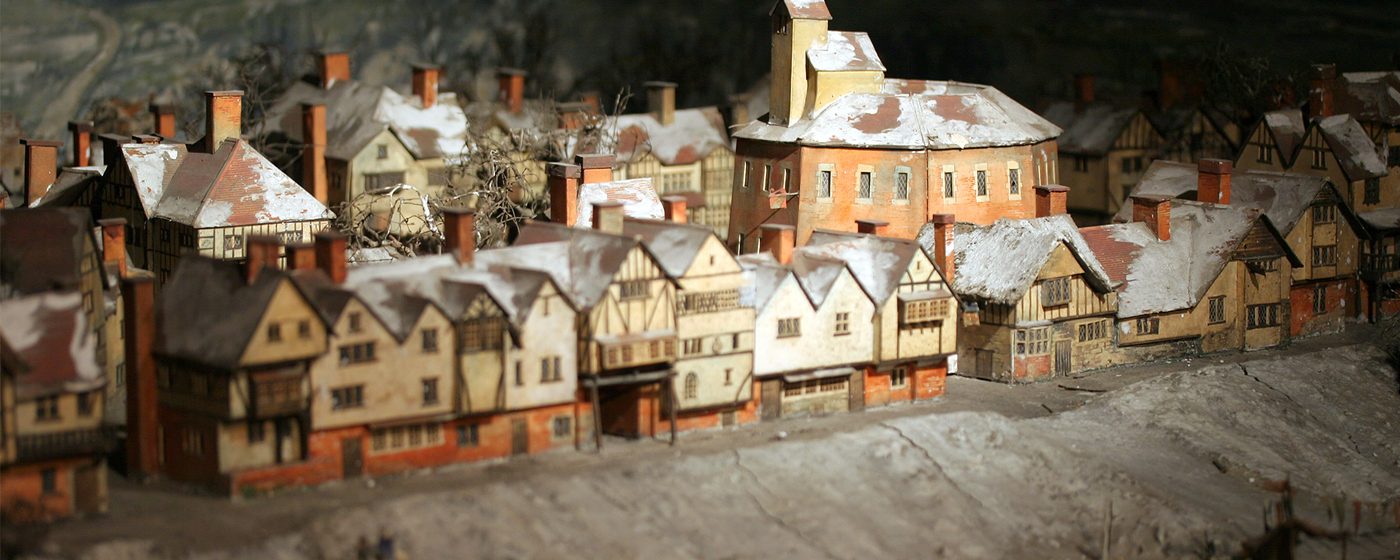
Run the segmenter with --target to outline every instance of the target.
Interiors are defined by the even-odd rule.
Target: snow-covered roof
[[[672,222],[656,220],[625,219],[624,224],[623,235],[639,238],[649,249],[668,276],[679,279],[688,271],[706,242],[716,236],[712,228],[694,224],[680,224]]]
[[[1268,129],[1276,143],[1282,162],[1290,164],[1305,140],[1307,128],[1303,113],[1297,109],[1286,109],[1265,113],[1262,122]]]
[[[775,125],[760,121],[749,122],[733,135],[737,138],[804,145],[910,149],[955,149],[1032,144],[1055,138],[1061,133],[1060,128],[1017,103],[991,86],[939,81],[885,80],[880,93],[850,93],[837,98],[809,118],[804,118],[788,126]]]
[[[1335,97],[1334,103],[1339,113],[1348,113],[1362,121],[1387,123],[1391,125],[1400,125],[1400,71],[1379,71],[1377,72],[1356,72],[1343,74],[1342,86]]]
[[[790,269],[779,264],[773,259],[771,253],[761,253],[741,255],[737,259],[743,272],[745,286],[741,289],[740,304],[753,307],[757,313],[762,311],[782,283],[793,276]]]
[[[1136,115],[1140,113],[1139,109],[1128,107],[1117,107],[1103,103],[1095,103],[1076,111],[1076,104],[1072,102],[1057,102],[1050,105],[1045,112],[1045,117],[1064,130],[1056,142],[1061,152],[1071,153],[1101,155],[1107,152]]]
[[[575,226],[587,228],[592,226],[593,204],[608,201],[623,203],[625,217],[644,219],[664,219],[664,210],[650,178],[634,179],[580,184],[578,190],[578,211]]]
[[[1394,208],[1386,208],[1360,213],[1359,217],[1368,227],[1380,232],[1392,232],[1400,229],[1400,209]]]
[[[956,244],[953,288],[956,295],[1005,304],[1014,304],[1026,293],[1058,247],[1062,245],[1067,247],[1085,269],[1085,281],[1101,291],[1113,289],[1115,285],[1067,214],[1046,217],[1014,220],[1002,219],[986,226],[963,223],[956,224],[953,237]],[[925,246],[925,251],[932,251],[931,247]]]
[[[184,144],[124,144],[120,148],[138,197],[147,216],[154,216],[169,181],[182,162],[188,151]]]
[[[82,294],[79,290],[41,293],[0,301],[0,335],[27,368],[15,373],[16,398],[26,400],[60,393],[90,391],[102,386],[106,381],[97,360],[97,338],[87,323]]]
[[[885,67],[881,61],[867,33],[859,32],[827,31],[825,43],[808,49],[807,54],[808,63],[817,71],[884,71]]]
[[[664,165],[678,165],[687,164],[707,158],[714,149],[728,149],[729,139],[722,115],[716,106],[675,110],[672,124],[664,125],[656,119],[654,113],[638,113],[613,117],[607,130],[616,132],[616,138],[606,137],[603,151],[615,153],[619,163],[627,163],[647,154],[653,155]]]
[[[831,20],[831,16],[830,12],[826,4],[825,0],[779,0],[770,11],[770,15],[781,6],[785,8],[787,12],[792,18],[801,19]]]
[[[1376,145],[1369,137],[1358,121],[1350,115],[1334,115],[1320,119],[1318,123],[1324,137],[1349,180],[1356,181],[1387,175],[1386,165]]]
[[[159,201],[148,215],[161,217],[196,228],[205,228],[328,219],[334,217],[330,210],[243,140],[226,139],[213,153],[160,150],[149,150],[156,154],[152,159],[164,165],[143,171],[142,175],[153,175],[158,171],[165,173],[164,187],[159,193]],[[177,157],[172,162],[169,157],[173,152]],[[138,185],[138,192],[146,188]]]
[[[547,273],[579,310],[591,310],[605,295],[609,286],[632,250],[639,247],[651,254],[636,238],[609,234],[594,230],[539,222],[528,222],[521,230],[514,245],[510,247],[480,251],[476,255],[477,264],[507,266],[535,270]]]
[[[33,209],[0,211],[0,297],[55,291],[79,290],[82,284],[84,264],[83,259],[91,259],[90,266],[98,267],[100,254],[85,252],[89,241],[94,241],[91,218],[86,209],[71,207],[47,207]]]
[[[375,136],[387,129],[392,131],[416,159],[451,158],[461,155],[465,144],[468,120],[454,93],[440,92],[433,107],[424,108],[418,96],[402,94],[386,86],[376,86],[353,80],[335,81],[326,89],[304,82],[297,82],[269,108],[263,122],[263,132],[279,132],[300,143],[303,138],[301,103],[323,103],[326,107],[327,146],[326,156],[347,161],[361,152]]]
[[[822,230],[815,230],[810,237],[806,245],[795,250],[797,254],[819,257],[844,262],[862,288],[876,306],[881,305],[895,293],[911,262],[922,248],[913,240],[879,237],[872,235]]]

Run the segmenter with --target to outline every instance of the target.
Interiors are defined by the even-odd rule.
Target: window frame
[[[1221,324],[1226,322],[1226,296],[1213,296],[1208,299],[1208,324]]]
[[[980,163],[974,167],[975,174],[974,191],[976,202],[985,202],[990,200],[990,188],[988,180],[988,164]]]
[[[822,163],[818,165],[816,180],[816,199],[820,201],[830,201],[833,197],[833,184],[835,180],[835,169],[833,164]]]
[[[1313,294],[1312,310],[1315,315],[1321,315],[1327,313],[1327,283],[1314,285]]]
[[[874,195],[876,190],[875,185],[876,178],[874,168],[868,165],[859,165],[857,168],[855,191],[855,202],[861,204],[869,204],[873,202]]]
[[[801,328],[800,317],[777,318],[777,338],[796,338],[801,336]]]
[[[945,164],[942,168],[942,188],[943,198],[945,202],[951,202],[956,200],[956,170],[954,164]]]
[[[892,195],[892,204],[901,205],[906,205],[910,202],[912,186],[912,168],[905,166],[895,166],[893,190]],[[901,187],[901,179],[904,185]]]
[[[1018,162],[1012,161],[1007,161],[1007,191],[1010,200],[1021,200],[1023,189],[1021,182],[1021,171]]]

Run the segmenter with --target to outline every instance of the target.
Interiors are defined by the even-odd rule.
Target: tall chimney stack
[[[128,222],[124,217],[98,220],[102,233],[102,241],[103,261],[106,268],[116,270],[118,278],[125,278],[128,274],[126,252],[125,230]]]
[[[1039,185],[1035,186],[1036,196],[1036,217],[1044,217],[1063,214],[1067,214],[1067,203],[1068,187],[1053,184],[1049,185]]]
[[[549,163],[546,168],[551,207],[551,221],[566,226],[574,226],[577,221],[578,207],[578,191],[580,168],[575,165],[563,163]]]
[[[351,79],[350,62],[348,52],[321,52],[316,55],[320,84],[323,89],[328,89],[338,81],[347,81]]]
[[[146,480],[158,475],[160,460],[158,456],[159,413],[156,365],[153,352],[156,334],[153,279],[147,275],[121,277],[125,349],[127,434],[126,453],[126,469],[129,477],[136,480]]]
[[[506,106],[507,110],[514,115],[522,112],[524,97],[524,84],[527,73],[523,70],[512,68],[499,68],[497,72],[498,83],[499,87],[498,94],[498,101]]]
[[[72,136],[73,166],[77,167],[84,167],[90,165],[90,155],[91,137],[93,124],[90,122],[84,122],[70,121],[67,126]]]
[[[303,120],[302,187],[314,196],[322,204],[329,205],[329,199],[325,151],[327,144],[325,105],[321,104],[303,103],[301,107]]]
[[[934,224],[934,247],[933,256],[935,264],[942,272],[946,280],[951,283],[953,279],[955,258],[953,252],[954,248],[953,237],[955,218],[955,214],[933,214],[930,221]]]
[[[154,133],[165,139],[170,140],[176,136],[176,128],[174,103],[150,103],[149,110],[153,118],[153,126]]]
[[[1132,206],[1132,218],[1134,222],[1142,222],[1162,241],[1169,241],[1171,237],[1170,225],[1171,197],[1148,195],[1131,196]]]
[[[1093,74],[1084,73],[1074,75],[1075,103],[1075,109],[1076,113],[1080,113],[1089,105],[1094,103],[1095,99],[1095,87],[1094,83],[1095,79]]]
[[[752,120],[749,110],[747,96],[739,94],[729,96],[731,126],[741,126],[746,124]]]
[[[281,248],[279,239],[275,236],[267,235],[249,235],[245,240],[246,252],[245,270],[247,283],[251,285],[265,268],[278,268],[278,262]]]
[[[614,162],[614,156],[610,154],[580,154],[575,156],[575,163],[581,170],[580,184],[588,184],[612,181],[612,166]]]
[[[333,283],[342,284],[345,280],[347,272],[346,251],[347,240],[343,234],[330,230],[326,230],[315,234],[316,266],[322,270]]]
[[[762,248],[771,252],[778,263],[785,265],[790,265],[795,248],[795,226],[783,224],[764,224],[760,227]]]
[[[414,64],[412,70],[412,83],[413,93],[420,101],[422,108],[426,109],[435,106],[437,98],[440,67],[423,64]]]
[[[206,91],[206,121],[204,146],[206,153],[214,153],[223,142],[228,139],[237,139],[241,137],[242,98],[243,92],[239,90],[227,90],[225,91]]]
[[[1198,181],[1197,198],[1199,202],[1229,205],[1231,200],[1231,186],[1232,162],[1224,159],[1202,159],[1198,165]]]
[[[316,247],[314,243],[298,242],[286,246],[286,270],[312,270],[316,268],[316,256],[315,251]]]
[[[621,234],[623,230],[625,211],[623,203],[616,201],[606,200],[593,203],[592,225],[595,230],[606,233]]]
[[[1317,119],[1332,116],[1334,112],[1334,102],[1336,78],[1336,69],[1335,64],[1313,64],[1312,69],[1312,77],[1310,81],[1308,107],[1310,117]]]
[[[469,265],[474,262],[474,257],[476,246],[476,213],[474,209],[448,207],[441,210],[444,217],[444,225],[446,246],[456,257],[460,264]]]
[[[683,224],[688,222],[687,210],[687,200],[684,196],[674,195],[660,198],[663,206],[665,220],[675,223]]]
[[[657,81],[651,81],[644,84],[648,94],[648,109],[655,119],[664,126],[674,123],[676,84],[671,82]]]
[[[48,141],[25,138],[20,140],[21,144],[25,146],[24,201],[26,208],[41,199],[51,185],[55,182],[57,175],[57,164],[58,150],[62,143],[54,141]]]
[[[885,236],[888,229],[889,223],[885,221],[872,219],[856,219],[858,233],[879,236]]]

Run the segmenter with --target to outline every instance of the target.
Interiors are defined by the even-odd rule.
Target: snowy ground
[[[807,421],[785,422],[684,438],[676,449],[654,442],[610,445],[602,455],[567,453],[385,481],[373,488],[359,482],[231,505],[202,497],[162,498],[149,489],[114,488],[114,500],[145,494],[146,507],[55,528],[49,550],[58,557],[141,558],[162,555],[214,558],[350,558],[356,539],[390,529],[414,559],[458,557],[531,558],[568,556],[638,558],[1100,557],[1107,508],[1112,504],[1110,557],[1193,558],[1232,553],[1244,538],[1261,533],[1264,508],[1278,496],[1262,488],[1265,480],[1289,477],[1300,492],[1298,510],[1323,526],[1337,528],[1342,510],[1350,529],[1354,500],[1388,505],[1364,505],[1361,534],[1349,543],[1348,558],[1391,557],[1400,546],[1394,507],[1400,495],[1400,400],[1395,373],[1369,345],[1358,345],[1167,365],[1140,373],[1112,371],[1076,380],[1018,387],[954,378],[943,402]],[[1341,557],[1337,544],[1308,542],[1305,557]],[[178,514],[194,502],[206,515]],[[1112,388],[1103,394],[1059,388]],[[1031,417],[1041,407],[1065,411]],[[791,432],[784,441],[771,436],[779,429]]]

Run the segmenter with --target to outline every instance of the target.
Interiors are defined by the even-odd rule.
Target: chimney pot
[[[302,186],[323,204],[329,205],[329,197],[325,151],[327,142],[325,106],[321,104],[303,103],[302,108],[303,123]]]
[[[867,219],[856,219],[857,231],[862,234],[868,234],[878,236],[885,236],[890,223],[881,220]]]
[[[593,203],[593,229],[604,233],[621,234],[623,230],[624,216],[624,206],[622,202],[608,200],[599,202]]]
[[[127,223],[126,218],[112,218],[97,221],[102,233],[103,264],[110,270],[116,268],[118,278],[124,278],[128,276],[125,234]]]
[[[687,223],[688,219],[687,199],[683,196],[673,195],[660,198],[663,205],[664,215],[666,220],[674,223],[683,224]]]
[[[588,184],[612,181],[612,166],[614,162],[614,156],[610,154],[580,154],[575,156],[575,163],[581,170],[581,184]]]
[[[84,167],[90,165],[90,155],[91,135],[93,126],[91,122],[86,122],[70,121],[67,126],[72,134],[73,165],[77,167]]]
[[[676,83],[661,81],[651,81],[644,84],[648,94],[648,109],[655,119],[664,126],[668,126],[674,122],[675,106],[675,97]]]
[[[548,188],[550,196],[552,222],[572,227],[577,223],[578,205],[577,197],[580,173],[580,168],[575,165],[563,163],[549,163],[546,167]]]
[[[1162,241],[1169,241],[1171,237],[1170,224],[1171,198],[1164,196],[1131,196],[1133,207],[1132,212],[1133,222],[1142,222]]]
[[[170,103],[150,103],[149,110],[153,117],[154,133],[165,139],[169,140],[174,138],[176,134],[175,123],[175,114],[174,105]]]
[[[1039,185],[1035,187],[1036,195],[1036,217],[1044,217],[1067,213],[1067,196],[1069,191],[1068,187],[1053,184],[1049,185]]]
[[[21,144],[25,146],[25,156],[24,187],[25,191],[24,204],[26,208],[40,200],[55,181],[57,176],[57,154],[61,143],[54,141],[48,141],[25,138],[20,140]]]
[[[206,153],[214,153],[225,140],[231,139],[238,140],[241,136],[242,96],[244,92],[237,90],[226,90],[224,91],[206,91],[206,121],[204,146]]]
[[[316,53],[321,88],[328,89],[338,81],[347,81],[351,79],[349,54],[345,52],[332,51]]]
[[[518,114],[523,110],[524,90],[524,84],[527,73],[523,70],[512,68],[498,68],[497,73],[499,90],[498,95],[498,101],[506,106],[507,110],[513,114]]]
[[[475,226],[476,216],[475,210],[467,208],[456,208],[450,207],[441,209],[444,217],[445,240],[447,248],[455,254],[459,263],[463,265],[469,265],[474,262],[474,255],[476,247],[476,230]]]
[[[347,238],[342,234],[330,230],[326,230],[315,234],[315,240],[316,264],[328,277],[334,284],[342,284],[345,280],[347,272],[346,253]]]
[[[783,265],[790,265],[795,248],[795,227],[784,224],[764,224],[760,227],[762,247],[772,253],[776,261]]]
[[[943,274],[947,282],[952,282],[954,261],[952,237],[955,223],[955,214],[935,214],[931,216],[930,222],[934,224],[934,252],[933,256],[935,264]]]
[[[265,268],[277,268],[281,247],[279,239],[275,236],[267,235],[249,235],[245,242],[246,250],[245,271],[247,283],[251,285]]]
[[[418,98],[423,108],[430,108],[435,105],[438,92],[438,84],[440,68],[431,65],[415,64],[412,71],[412,86],[414,95]]]
[[[1229,205],[1231,198],[1231,186],[1232,162],[1224,159],[1202,159],[1198,164],[1198,181],[1197,198],[1199,202]]]

